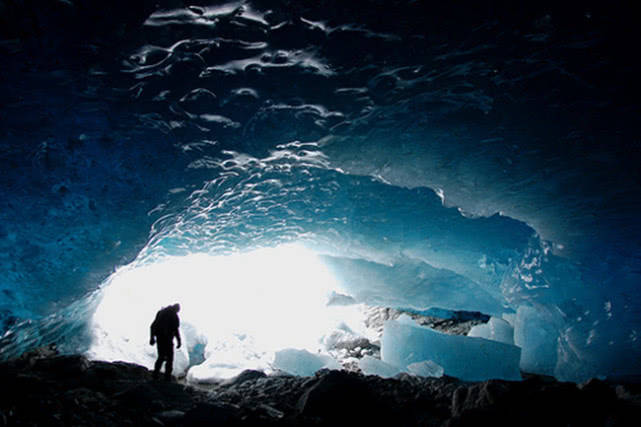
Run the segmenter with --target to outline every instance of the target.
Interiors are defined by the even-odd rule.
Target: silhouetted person
[[[161,366],[165,361],[165,378],[170,381],[172,372],[174,351],[173,346],[173,338],[176,337],[177,343],[177,348],[181,348],[181,338],[179,332],[179,319],[177,314],[180,310],[179,303],[160,309],[150,327],[150,345],[157,343],[158,358],[155,364],[153,376],[157,378],[160,372]]]

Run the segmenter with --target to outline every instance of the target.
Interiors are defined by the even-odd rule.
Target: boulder
[[[267,375],[263,371],[253,370],[245,370],[238,375],[224,382],[225,385],[232,386],[238,385],[248,381],[256,380],[261,378],[265,378]]]
[[[90,366],[90,362],[83,355],[63,355],[47,358],[40,358],[33,361],[33,370],[51,377],[61,379],[78,377],[84,374]]]
[[[470,386],[461,386],[456,389],[452,398],[452,415],[456,417],[461,415],[467,411],[472,411],[485,410],[500,403],[513,390],[509,382],[495,380],[491,380],[482,383]]]
[[[627,416],[628,411],[620,405],[612,388],[602,381],[592,380],[578,388],[576,384],[552,381],[544,378],[532,377],[524,382],[514,382],[493,380],[458,387],[452,397],[452,418],[447,422],[448,426],[509,425],[619,425]]]
[[[363,422],[365,417],[380,409],[378,399],[374,393],[360,375],[354,373],[342,371],[321,371],[314,382],[303,392],[297,404],[298,413],[306,417],[321,418],[336,424],[355,423]]]
[[[149,370],[142,366],[131,363],[123,362],[119,361],[115,362],[92,361],[88,369],[87,374],[88,376],[100,381],[109,380],[140,380],[145,381],[151,379],[151,374]]]
[[[206,425],[219,426],[227,426],[236,424],[237,418],[238,410],[230,405],[226,405],[209,403],[200,403],[185,413],[183,420],[184,426],[202,426]]]

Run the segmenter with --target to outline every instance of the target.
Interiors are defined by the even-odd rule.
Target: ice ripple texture
[[[548,372],[567,379],[639,372],[639,228],[638,149],[631,143],[634,113],[624,86],[606,82],[620,59],[610,48],[604,24],[580,11],[567,17],[539,15],[459,15],[446,8],[432,14],[412,2],[303,5],[283,1],[272,4],[255,1],[151,9],[134,29],[117,39],[116,52],[90,40],[66,54],[60,48],[59,65],[43,62],[25,71],[14,59],[6,72],[17,84],[8,87],[3,127],[3,182],[0,241],[4,271],[2,303],[4,330],[38,335],[21,322],[65,309],[68,303],[93,291],[115,266],[194,252],[221,254],[300,240],[316,249],[360,301],[422,310],[432,306],[483,311],[495,315],[518,313],[514,318],[532,325],[544,324],[551,350],[544,353]],[[18,45],[18,58],[31,52]]]

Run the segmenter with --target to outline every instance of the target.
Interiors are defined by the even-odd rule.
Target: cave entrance
[[[93,342],[88,354],[93,358],[105,360],[126,360],[152,368],[155,357],[155,348],[149,345],[149,326],[159,308],[177,302],[181,304],[181,330],[184,345],[175,355],[175,373],[187,373],[196,381],[233,377],[245,369],[273,370],[274,354],[285,349],[297,350],[298,354],[280,353],[282,363],[288,357],[302,361],[307,355],[310,364],[321,363],[311,355],[318,356],[327,346],[326,340],[346,335],[362,336],[367,334],[361,306],[332,303],[341,292],[338,283],[314,252],[300,245],[290,244],[226,256],[195,254],[179,257],[168,257],[158,262],[122,268],[107,281],[92,321]]]

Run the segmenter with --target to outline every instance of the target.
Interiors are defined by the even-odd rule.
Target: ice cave
[[[562,381],[640,377],[641,366],[641,148],[637,25],[629,12],[610,4],[468,2],[427,2],[403,0],[315,1],[214,0],[98,1],[0,1],[0,358],[4,361],[53,342],[61,353],[153,366],[156,350],[148,344],[149,324],[158,308],[180,301],[183,347],[176,352],[175,369],[189,381],[204,382],[233,377],[248,369],[308,376],[322,368],[340,370],[348,364],[364,372],[390,378],[400,373],[470,380],[521,380],[523,373],[546,375]],[[462,313],[484,319],[464,334],[447,334],[420,323],[420,315],[451,319]],[[361,342],[355,354],[338,351],[346,342]]]

